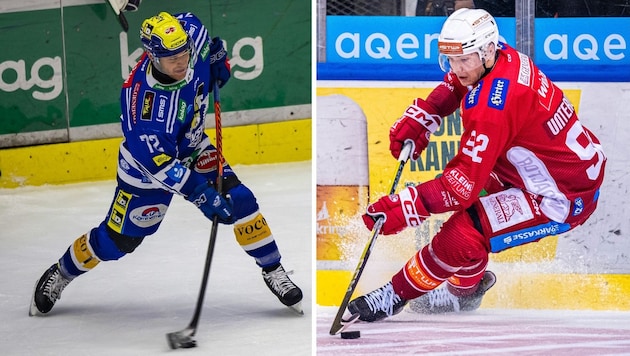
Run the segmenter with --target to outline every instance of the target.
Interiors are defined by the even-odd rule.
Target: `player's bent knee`
[[[134,252],[137,247],[141,244],[145,237],[133,237],[117,233],[113,230],[107,226],[108,233],[110,237],[121,252],[125,253],[125,254]]]
[[[133,252],[138,245],[143,241],[144,237],[133,237],[120,234],[114,231],[105,224],[103,222],[99,227],[91,230],[89,242],[96,256],[101,260],[117,260],[127,254]]]

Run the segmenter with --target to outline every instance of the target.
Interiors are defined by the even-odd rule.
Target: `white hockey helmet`
[[[483,9],[473,9],[463,8],[454,12],[448,17],[443,26],[438,38],[438,44],[440,67],[447,72],[448,56],[456,56],[477,53],[482,61],[489,55],[494,55],[494,52],[488,53],[488,45],[493,42],[495,50],[497,48],[499,37],[498,27],[493,16]]]

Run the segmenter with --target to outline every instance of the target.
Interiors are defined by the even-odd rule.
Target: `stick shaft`
[[[363,251],[353,275],[337,313],[330,330],[330,335],[335,335],[343,328],[342,318],[352,295],[362,274],[377,238],[381,231],[384,222],[382,218],[379,218],[373,227],[371,236],[366,245]],[[394,194],[403,171],[404,166],[408,158],[411,147],[410,145],[405,145],[400,155],[398,168],[393,179],[389,194]]]
[[[205,293],[207,287],[209,274],[215,245],[219,222],[218,220],[218,216],[214,216],[205,263],[203,275],[196,306],[193,316],[188,328],[194,329],[191,336],[195,335],[197,327],[200,317],[204,301]],[[217,193],[222,194],[222,189],[224,158],[222,152],[222,137],[221,114],[221,109],[219,91],[218,85],[215,83],[213,88],[214,96],[214,109],[215,123],[216,145],[218,170],[218,175],[216,181]]]

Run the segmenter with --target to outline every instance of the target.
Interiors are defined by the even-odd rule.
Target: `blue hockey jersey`
[[[197,185],[208,180],[204,175],[190,168],[201,152],[212,146],[204,131],[206,114],[209,102],[209,90],[211,85],[210,58],[210,37],[206,28],[195,15],[188,13],[174,15],[182,22],[184,30],[188,33],[194,44],[187,74],[184,80],[167,85],[159,83],[151,73],[154,68],[146,52],[136,65],[123,85],[121,93],[121,116],[124,139],[120,147],[118,171],[118,178],[131,186],[143,189],[162,189],[185,196],[189,195]]]

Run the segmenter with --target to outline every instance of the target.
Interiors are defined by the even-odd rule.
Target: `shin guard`
[[[90,270],[100,263],[101,260],[96,256],[90,244],[87,234],[84,234],[76,239],[60,259],[59,262],[62,272],[65,276],[72,278],[76,277]]]
[[[258,210],[255,213],[238,220],[234,225],[234,233],[237,241],[247,254],[255,258],[257,264],[262,267],[271,266],[280,262],[280,255],[273,235],[265,219]]]

